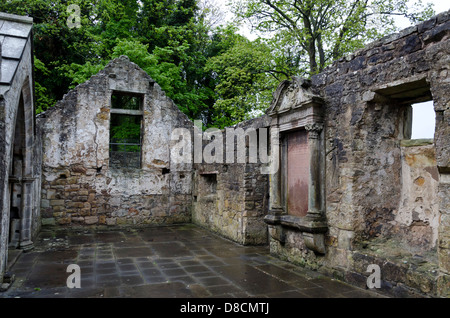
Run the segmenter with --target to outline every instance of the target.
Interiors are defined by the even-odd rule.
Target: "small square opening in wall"
[[[417,140],[418,139],[434,139],[435,132],[436,118],[433,101],[428,102],[412,104],[412,126],[411,139]]]
[[[203,183],[201,187],[205,194],[215,194],[217,191],[217,174],[203,174],[201,175]]]

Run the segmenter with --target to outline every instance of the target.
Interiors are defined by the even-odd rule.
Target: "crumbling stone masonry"
[[[192,129],[192,123],[162,91],[159,86],[142,70],[125,56],[112,61],[99,73],[67,94],[56,106],[39,116],[38,121],[43,140],[42,201],[42,219],[45,224],[72,225],[137,225],[182,223],[191,221],[192,189],[192,166],[170,165],[170,144],[171,132],[176,128]],[[135,143],[140,144],[138,151],[133,152],[126,149],[114,153],[112,134],[112,117],[116,116],[133,117],[132,125],[137,119],[141,135]],[[119,98],[128,109],[116,109],[111,102],[116,94]],[[136,98],[140,105],[135,109],[131,109],[125,101],[129,97]]]
[[[325,271],[349,282],[365,287],[368,265],[375,264],[381,266],[382,288],[397,296],[407,295],[412,289],[434,295],[449,296],[450,252],[450,94],[449,72],[450,62],[450,12],[444,12],[423,23],[382,39],[338,61],[308,81],[296,79],[281,84],[268,114],[272,117],[271,127],[281,130],[280,144],[288,149],[280,152],[286,166],[271,181],[270,210],[266,220],[269,226],[271,252],[285,259]],[[307,139],[302,145],[309,154],[311,167],[305,175],[309,188],[305,197],[310,202],[305,216],[293,216],[288,206],[288,197],[294,195],[286,185],[290,182],[286,174],[290,160],[290,136],[296,130],[304,131]],[[411,141],[411,104],[433,99],[436,116],[436,131],[434,141]]]
[[[32,241],[40,228],[39,188],[40,190],[39,149],[35,142],[35,117],[33,85],[32,18],[0,13],[0,284],[2,283],[8,262],[8,248],[30,249],[33,245]]]
[[[194,125],[174,104],[148,75],[124,56],[113,61],[102,71],[69,93],[53,108],[38,117],[38,121],[43,147],[42,196],[42,219],[44,224],[53,224],[70,226],[87,225],[109,226],[163,224],[193,222],[243,244],[267,244],[267,228],[263,220],[267,205],[267,176],[259,175],[258,164],[232,164],[225,166],[214,164],[193,164],[193,152],[188,155],[188,160],[178,163],[173,160],[171,151],[178,141],[176,131],[184,128],[189,134],[188,143],[192,145],[194,136]],[[123,116],[142,116],[142,148],[135,152],[125,150],[114,152],[112,142],[114,115]],[[138,96],[142,103],[136,110],[118,109],[114,106],[114,95],[123,95],[122,102],[130,96]],[[255,129],[262,125],[263,119],[239,125],[246,129],[250,126]],[[202,150],[208,142],[200,136]]]
[[[0,281],[6,268],[8,244],[21,248],[30,247],[40,225],[73,226],[137,226],[193,222],[242,244],[269,244],[271,253],[286,260],[321,271],[364,288],[367,283],[369,265],[379,265],[381,270],[381,290],[395,296],[413,295],[417,293],[446,297],[450,295],[450,104],[450,12],[444,12],[423,23],[382,39],[338,61],[309,80],[297,78],[280,83],[265,116],[231,127],[232,131],[251,131],[244,144],[226,136],[228,130],[218,131],[213,143],[224,147],[211,148],[209,135],[204,136],[146,73],[124,56],[110,62],[105,69],[71,91],[53,108],[38,116],[34,135],[32,80],[31,20],[0,15],[1,72],[0,79],[0,210]],[[433,100],[436,114],[435,140],[411,140],[412,103]],[[23,45],[20,55],[8,56],[7,34],[2,35],[4,31],[29,30],[19,37]],[[250,160],[249,155],[255,140],[271,140],[266,149],[257,142],[259,155],[269,150],[270,160]],[[215,161],[195,160],[200,152],[210,152]],[[246,161],[228,161],[229,156],[235,158],[245,148]],[[263,172],[268,164],[277,168],[269,174]],[[16,28],[6,27],[11,22],[17,23]],[[177,129],[186,133],[177,136]],[[184,161],[174,160],[184,156]]]
[[[258,157],[255,161],[249,159],[250,149],[259,151],[258,137],[261,132],[260,127],[266,132],[271,119],[266,116],[256,119],[247,121],[220,131],[223,152],[218,163],[209,164],[205,163],[194,165],[195,170],[192,217],[194,223],[207,228],[238,243],[246,245],[262,245],[267,244],[267,227],[264,222],[264,217],[267,213],[268,205],[268,174],[261,174],[261,169],[264,165]],[[245,162],[240,163],[238,151],[240,147],[245,148]],[[206,145],[209,141],[203,141],[202,148]]]

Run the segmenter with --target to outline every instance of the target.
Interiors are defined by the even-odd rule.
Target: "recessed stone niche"
[[[273,101],[267,113],[272,118],[270,130],[279,132],[279,139],[280,151],[278,152],[280,167],[270,178],[270,195],[269,212],[264,221],[269,225],[269,232],[272,238],[284,244],[286,230],[301,232],[306,247],[320,254],[325,254],[325,233],[328,229],[325,218],[324,185],[324,147],[323,102],[321,98],[313,94],[310,88],[310,82],[300,78],[293,78],[293,80],[282,82],[275,93]]]

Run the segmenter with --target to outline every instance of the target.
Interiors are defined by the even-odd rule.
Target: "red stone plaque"
[[[308,198],[309,168],[309,159],[308,134],[306,131],[303,130],[292,133],[290,133],[287,138],[288,151],[287,162],[287,177],[288,191],[287,196],[288,210],[288,214],[298,216],[305,216],[308,211]]]

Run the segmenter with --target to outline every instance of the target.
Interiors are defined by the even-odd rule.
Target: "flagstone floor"
[[[293,265],[271,256],[267,247],[246,247],[233,243],[194,225],[178,226],[125,230],[89,232],[85,230],[67,231],[42,230],[34,248],[31,252],[21,254],[10,270],[15,276],[14,282],[6,292],[0,293],[0,298],[176,298],[246,298],[250,297],[279,298],[372,298],[381,296],[373,291],[360,289]],[[69,289],[66,284],[68,278],[73,272],[67,272],[67,268],[71,263],[80,267],[81,288]]]

